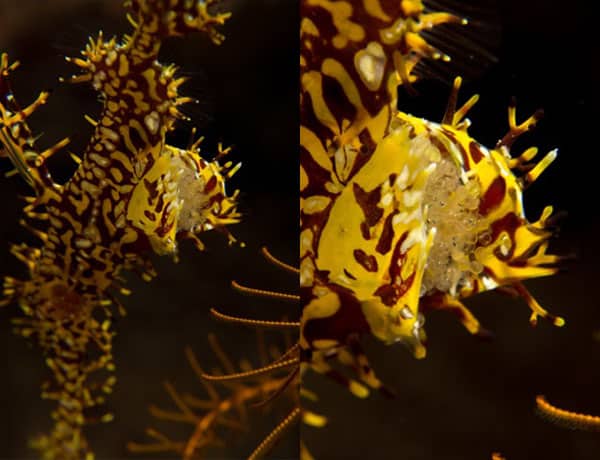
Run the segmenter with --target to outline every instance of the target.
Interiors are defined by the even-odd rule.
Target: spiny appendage
[[[422,31],[429,31],[442,24],[457,23],[464,25],[468,24],[468,20],[446,12],[424,12],[425,8],[421,0],[400,1],[402,13],[405,17],[396,21],[390,28],[383,31],[382,35],[386,44],[396,43],[397,50],[393,55],[394,67],[401,84],[409,84],[418,77],[412,73],[415,68],[422,58],[437,60],[450,61],[450,56],[430,45],[422,35]]]
[[[90,42],[82,52],[83,58],[66,58],[83,69],[83,73],[70,79],[75,82],[88,81],[109,100],[120,93],[120,89],[126,89],[130,96],[140,102],[139,84],[148,81],[151,94],[150,101],[154,100],[161,114],[169,110],[172,116],[180,116],[175,107],[184,102],[189,102],[189,98],[177,99],[177,88],[185,79],[173,80],[175,66],[162,66],[155,62],[163,39],[170,36],[180,36],[196,31],[206,32],[215,44],[221,43],[224,37],[215,29],[230,17],[230,13],[211,14],[208,10],[212,5],[216,5],[220,0],[201,1],[197,0],[128,0],[125,5],[130,11],[128,18],[134,29],[132,36],[125,36],[123,43],[117,43],[116,37],[105,43],[101,31],[96,40],[90,38]],[[144,107],[138,103],[139,112],[144,112]],[[144,78],[136,82],[136,77],[144,74]]]
[[[25,181],[31,186],[36,195],[36,203],[46,202],[51,198],[56,198],[62,187],[54,182],[46,166],[47,159],[67,145],[69,141],[66,137],[55,145],[41,152],[37,151],[35,147],[36,139],[28,125],[27,120],[40,106],[46,104],[49,92],[41,92],[35,101],[25,108],[20,107],[13,93],[10,80],[10,73],[18,67],[18,62],[9,65],[7,54],[3,53],[0,57],[0,148],[0,157],[8,157],[15,168],[6,175],[20,174]],[[31,203],[25,208],[25,213],[32,212],[36,205]]]
[[[220,4],[222,0],[126,0],[125,6],[129,12],[128,19],[134,30],[132,35],[126,35],[123,43],[117,45],[116,38],[104,43],[101,32],[96,42],[91,38],[89,45],[82,53],[86,59],[72,59],[75,63],[84,69],[85,75],[77,77],[78,81],[93,81],[96,89],[101,90],[100,83],[109,77],[113,78],[117,75],[121,77],[127,76],[130,65],[137,66],[142,62],[156,59],[163,39],[172,36],[181,36],[196,31],[206,33],[215,44],[221,44],[225,37],[217,30],[232,14],[228,12],[212,14],[209,10]],[[119,71],[114,75],[107,75],[110,69]]]
[[[539,395],[536,398],[536,406],[538,414],[545,419],[555,424],[569,429],[591,431],[600,431],[600,416],[574,412],[563,409],[553,405],[546,400],[545,396]]]
[[[497,144],[494,149],[488,150],[468,135],[469,120],[464,117],[479,98],[475,95],[457,110],[456,106],[461,79],[457,77],[441,125],[421,120],[399,112],[396,123],[407,125],[434,145],[440,156],[426,189],[422,204],[428,208],[428,225],[436,228],[436,235],[430,252],[424,277],[421,304],[423,310],[443,308],[457,312],[467,329],[474,334],[482,332],[479,323],[459,300],[483,291],[500,287],[524,298],[532,311],[530,322],[535,325],[539,316],[547,318],[556,326],[563,326],[564,320],[549,313],[541,307],[520,281],[525,279],[556,274],[559,264],[567,258],[546,253],[554,228],[551,205],[545,208],[539,220],[531,223],[526,219],[522,203],[523,189],[534,181],[556,158],[556,150],[550,151],[537,165],[530,163],[538,151],[534,146],[515,158],[511,156],[510,149],[516,139],[522,134],[532,129],[541,116],[541,110],[521,123],[516,123],[516,108],[512,103],[508,109],[509,131]]]
[[[146,430],[147,435],[154,440],[148,443],[129,442],[128,447],[129,451],[142,454],[169,452],[179,454],[183,459],[203,458],[207,450],[225,446],[222,436],[226,436],[227,430],[243,430],[251,421],[247,410],[264,404],[285,390],[294,401],[297,410],[297,394],[298,378],[289,383],[289,378],[275,372],[253,376],[246,378],[226,379],[219,388],[205,372],[189,347],[186,352],[189,363],[208,395],[208,399],[201,399],[189,394],[181,394],[170,384],[166,382],[165,387],[176,406],[177,410],[164,410],[154,406],[150,406],[150,413],[159,420],[188,423],[193,426],[193,431],[186,441],[175,441],[153,429]],[[241,374],[251,372],[252,365],[247,360],[241,360],[239,368],[241,372],[237,372],[230,357],[226,354],[215,337],[211,335],[209,339],[211,347],[219,360],[221,367],[213,370],[213,375]],[[267,352],[262,334],[258,334],[260,364],[265,365],[271,358],[276,362],[286,359],[276,346],[271,346]],[[252,458],[259,458],[259,454],[267,451],[281,434],[285,427],[280,424],[261,444]]]

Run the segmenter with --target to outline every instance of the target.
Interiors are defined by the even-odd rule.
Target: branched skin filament
[[[94,421],[85,414],[88,409],[102,403],[116,381],[113,375],[100,380],[92,375],[97,370],[114,371],[112,352],[111,303],[117,303],[110,292],[128,293],[120,276],[121,270],[136,270],[148,281],[156,275],[147,256],[148,251],[177,256],[177,240],[190,237],[200,249],[202,244],[195,234],[213,229],[223,230],[234,241],[224,226],[238,222],[240,216],[236,209],[236,193],[228,197],[224,182],[239,169],[230,162],[220,165],[218,160],[229,151],[221,147],[216,160],[209,162],[200,157],[197,141],[188,150],[166,145],[165,137],[181,114],[177,108],[192,99],[178,95],[178,89],[185,79],[176,77],[176,67],[159,64],[157,58],[163,38],[201,31],[217,44],[224,38],[216,29],[229,18],[229,13],[212,13],[207,9],[220,1],[156,0],[131,0],[126,4],[134,31],[119,44],[115,38],[105,41],[101,32],[82,52],[82,57],[66,59],[82,69],[82,73],[71,78],[72,82],[90,82],[104,104],[98,121],[90,120],[95,130],[81,158],[74,157],[79,166],[73,176],[63,185],[54,182],[46,165],[47,159],[68,144],[68,138],[41,153],[37,149],[27,118],[47,101],[48,93],[43,93],[29,106],[21,108],[11,91],[10,78],[18,63],[10,64],[6,55],[2,53],[0,64],[0,154],[9,158],[20,175],[33,189],[34,195],[27,199],[23,224],[41,240],[40,246],[14,245],[11,252],[28,266],[30,278],[22,281],[7,277],[4,282],[4,304],[17,301],[25,316],[16,320],[18,333],[33,340],[43,349],[53,379],[43,386],[42,397],[57,401],[59,407],[52,413],[56,423],[53,432],[36,440],[33,444],[45,458],[78,459],[93,456],[81,431],[83,424]],[[113,415],[105,414],[100,420],[109,421]],[[37,219],[43,224],[28,224]]]

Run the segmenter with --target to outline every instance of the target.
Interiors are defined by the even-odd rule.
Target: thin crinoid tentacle
[[[294,358],[278,362],[262,367],[248,371],[223,375],[219,375],[203,374],[202,376],[205,380],[219,382],[237,380],[242,380],[268,374],[278,370],[293,367],[298,367],[300,360],[298,356]]]
[[[268,248],[265,246],[261,248],[262,255],[270,262],[274,265],[287,271],[294,274],[299,274],[299,269],[296,267],[284,262],[273,255]]]
[[[211,308],[210,312],[216,319],[224,321],[243,325],[259,327],[276,328],[300,328],[300,322],[278,321],[274,321],[256,320],[236,317],[222,313],[215,309]]]
[[[272,402],[280,396],[293,382],[297,381],[298,375],[299,377],[300,367],[296,365],[282,382],[280,386],[263,400],[253,404],[252,405],[253,408],[263,407]]]
[[[283,321],[263,320],[233,316],[212,308],[210,311],[213,316],[218,319],[224,321],[248,326],[274,328],[289,328],[291,329],[300,327],[300,322],[290,321]],[[261,289],[245,286],[234,280],[231,283],[232,287],[238,291],[249,295],[287,301],[299,302],[300,296],[296,294],[274,291],[273,290]],[[299,270],[291,265],[284,262],[272,255],[267,247],[263,247],[261,251],[265,259],[277,267],[294,274],[298,274]]]
[[[260,320],[229,315],[221,312],[213,308],[210,313],[220,320],[236,324],[241,324],[246,326],[297,329],[299,330],[301,323],[297,321],[286,321]],[[299,302],[300,296],[296,294],[278,292],[269,290],[243,286],[233,280],[231,285],[238,291],[251,295],[261,297],[272,298],[280,300],[292,301]],[[266,247],[262,247],[262,255],[271,263],[277,267],[297,275],[300,270],[284,262],[272,255]],[[292,357],[286,360],[290,363],[298,364],[296,361],[296,355],[299,355],[299,344],[296,340],[283,355],[287,358]],[[270,364],[263,363],[262,369],[266,369],[271,365],[276,365],[282,367],[282,360],[278,360]]]
[[[300,407],[295,407],[272,431],[259,445],[251,454],[248,458],[248,460],[257,460],[263,457],[273,446],[277,441],[294,423],[300,419],[301,415],[301,411]]]
[[[569,411],[553,405],[547,401],[546,397],[539,394],[536,398],[536,407],[539,415],[550,422],[563,427],[574,430],[595,431],[600,431],[600,416]]]
[[[242,285],[235,280],[231,282],[233,288],[239,291],[250,295],[261,296],[282,300],[295,301],[300,301],[299,295],[267,290],[249,287]]]
[[[289,387],[293,388],[295,392],[295,406],[292,410],[264,439],[248,458],[254,460],[260,458],[265,455],[292,425],[301,419],[307,425],[320,428],[324,426],[327,422],[326,418],[300,406],[298,399],[301,395],[316,400],[316,396],[300,385],[300,381],[303,370],[301,354],[302,350],[301,342],[299,339],[287,347],[287,349],[281,356],[270,363],[263,359],[260,366],[242,373],[230,373],[226,375],[208,375],[202,372],[201,377],[205,379],[217,382],[235,382],[240,380],[264,375],[277,370],[291,367],[290,371],[277,390],[273,391],[267,398],[253,405],[253,407],[261,407],[273,402],[282,393]],[[236,317],[222,314],[213,309],[212,313],[219,318],[235,324],[242,324],[247,326],[288,328],[300,331],[303,326],[302,322],[276,321],[267,321]],[[385,389],[370,370],[365,356],[357,354],[357,361],[352,363],[366,383],[386,393]],[[300,273],[298,269],[277,259],[264,247],[262,251],[266,259],[278,267],[296,275]],[[282,297],[273,291],[253,288],[245,288],[243,292],[262,297],[292,300],[292,296],[288,295]],[[305,460],[312,458],[305,445],[301,443],[301,458]],[[294,300],[299,300],[300,296],[295,296]]]
[[[287,293],[249,287],[243,285],[234,280],[231,283],[232,287],[240,292],[251,295],[290,301],[296,302],[300,300],[300,297],[296,294]],[[284,262],[273,255],[265,245],[261,250],[261,251],[266,260],[277,267],[294,274],[299,274],[299,269],[289,264]]]

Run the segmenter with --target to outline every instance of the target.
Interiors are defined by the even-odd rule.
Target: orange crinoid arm
[[[536,398],[536,404],[538,413],[544,418],[557,425],[575,430],[600,431],[600,416],[575,412],[563,409],[552,404],[547,401],[546,397],[542,395],[538,395]]]

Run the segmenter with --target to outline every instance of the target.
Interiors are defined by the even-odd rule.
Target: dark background
[[[369,340],[365,345],[378,375],[399,393],[391,402],[374,393],[368,400],[358,400],[328,381],[309,375],[304,382],[321,396],[317,411],[331,418],[326,429],[301,428],[303,437],[317,459],[340,459],[464,460],[489,459],[492,451],[500,451],[510,459],[583,460],[599,458],[600,434],[561,430],[534,415],[535,394],[546,394],[550,401],[570,409],[600,414],[600,341],[594,340],[600,321],[596,290],[600,255],[598,193],[598,40],[589,1],[559,2],[507,0],[484,17],[494,23],[479,30],[493,46],[498,62],[489,64],[462,88],[462,101],[476,91],[482,98],[470,114],[472,135],[490,147],[506,132],[506,106],[511,96],[517,96],[519,121],[541,106],[547,114],[536,131],[514,146],[516,154],[533,144],[540,146],[540,155],[558,146],[559,158],[526,193],[526,210],[533,221],[547,203],[568,212],[553,252],[578,255],[565,274],[526,283],[541,304],[566,318],[568,324],[560,330],[542,321],[535,330],[530,327],[525,302],[491,292],[466,301],[485,326],[496,334],[492,342],[483,342],[468,335],[452,315],[431,314],[426,325],[429,341],[427,360],[415,361],[401,346],[387,347]],[[229,248],[219,235],[204,238],[209,250],[201,255],[184,243],[181,264],[158,258],[159,278],[149,285],[130,277],[134,293],[126,302],[129,315],[118,323],[115,344],[118,382],[110,404],[117,417],[115,422],[88,430],[99,459],[123,458],[125,441],[143,439],[143,429],[150,425],[177,429],[173,424],[155,424],[145,410],[148,403],[170,406],[160,382],[168,379],[184,390],[202,392],[185,361],[183,347],[191,344],[207,368],[214,363],[205,338],[209,331],[217,333],[233,357],[254,355],[255,340],[251,331],[216,323],[206,314],[211,305],[270,318],[287,311],[293,316],[293,307],[241,296],[230,289],[228,282],[233,277],[249,285],[294,290],[295,281],[259,258],[259,247],[266,243],[284,260],[297,260],[297,136],[298,8],[295,0],[240,0],[231,2],[235,15],[225,28],[228,40],[218,49],[199,36],[169,42],[161,59],[176,63],[193,78],[182,90],[202,100],[199,106],[185,108],[206,138],[207,153],[221,140],[236,147],[233,158],[245,162],[233,185],[243,190],[241,207],[247,219],[233,230],[248,243],[247,249]],[[80,152],[91,130],[81,115],[98,113],[99,106],[88,86],[57,85],[56,77],[74,72],[61,56],[77,54],[87,37],[102,28],[107,36],[127,30],[118,1],[59,0],[42,5],[36,0],[0,1],[0,47],[23,64],[14,78],[17,96],[24,105],[43,88],[55,89],[49,103],[31,120],[34,131],[46,133],[40,142],[43,147],[71,134],[71,150]],[[39,386],[46,373],[38,352],[10,332],[9,320],[18,310],[13,306],[0,311],[0,407],[4,414],[0,429],[0,457],[27,459],[26,438],[49,427],[50,406],[39,400]],[[24,275],[23,267],[8,254],[8,244],[30,238],[17,224],[20,206],[15,195],[27,191],[17,178],[1,180],[0,271],[12,275]],[[440,120],[449,88],[442,82],[417,84],[418,98],[400,94],[403,109],[432,120]],[[243,433],[220,458],[243,458],[283,413],[277,407],[270,418],[255,417],[250,433]],[[272,458],[296,458],[298,437],[291,436],[273,452]],[[54,162],[58,179],[72,168],[65,155]],[[182,124],[172,143],[184,146],[191,126]]]

